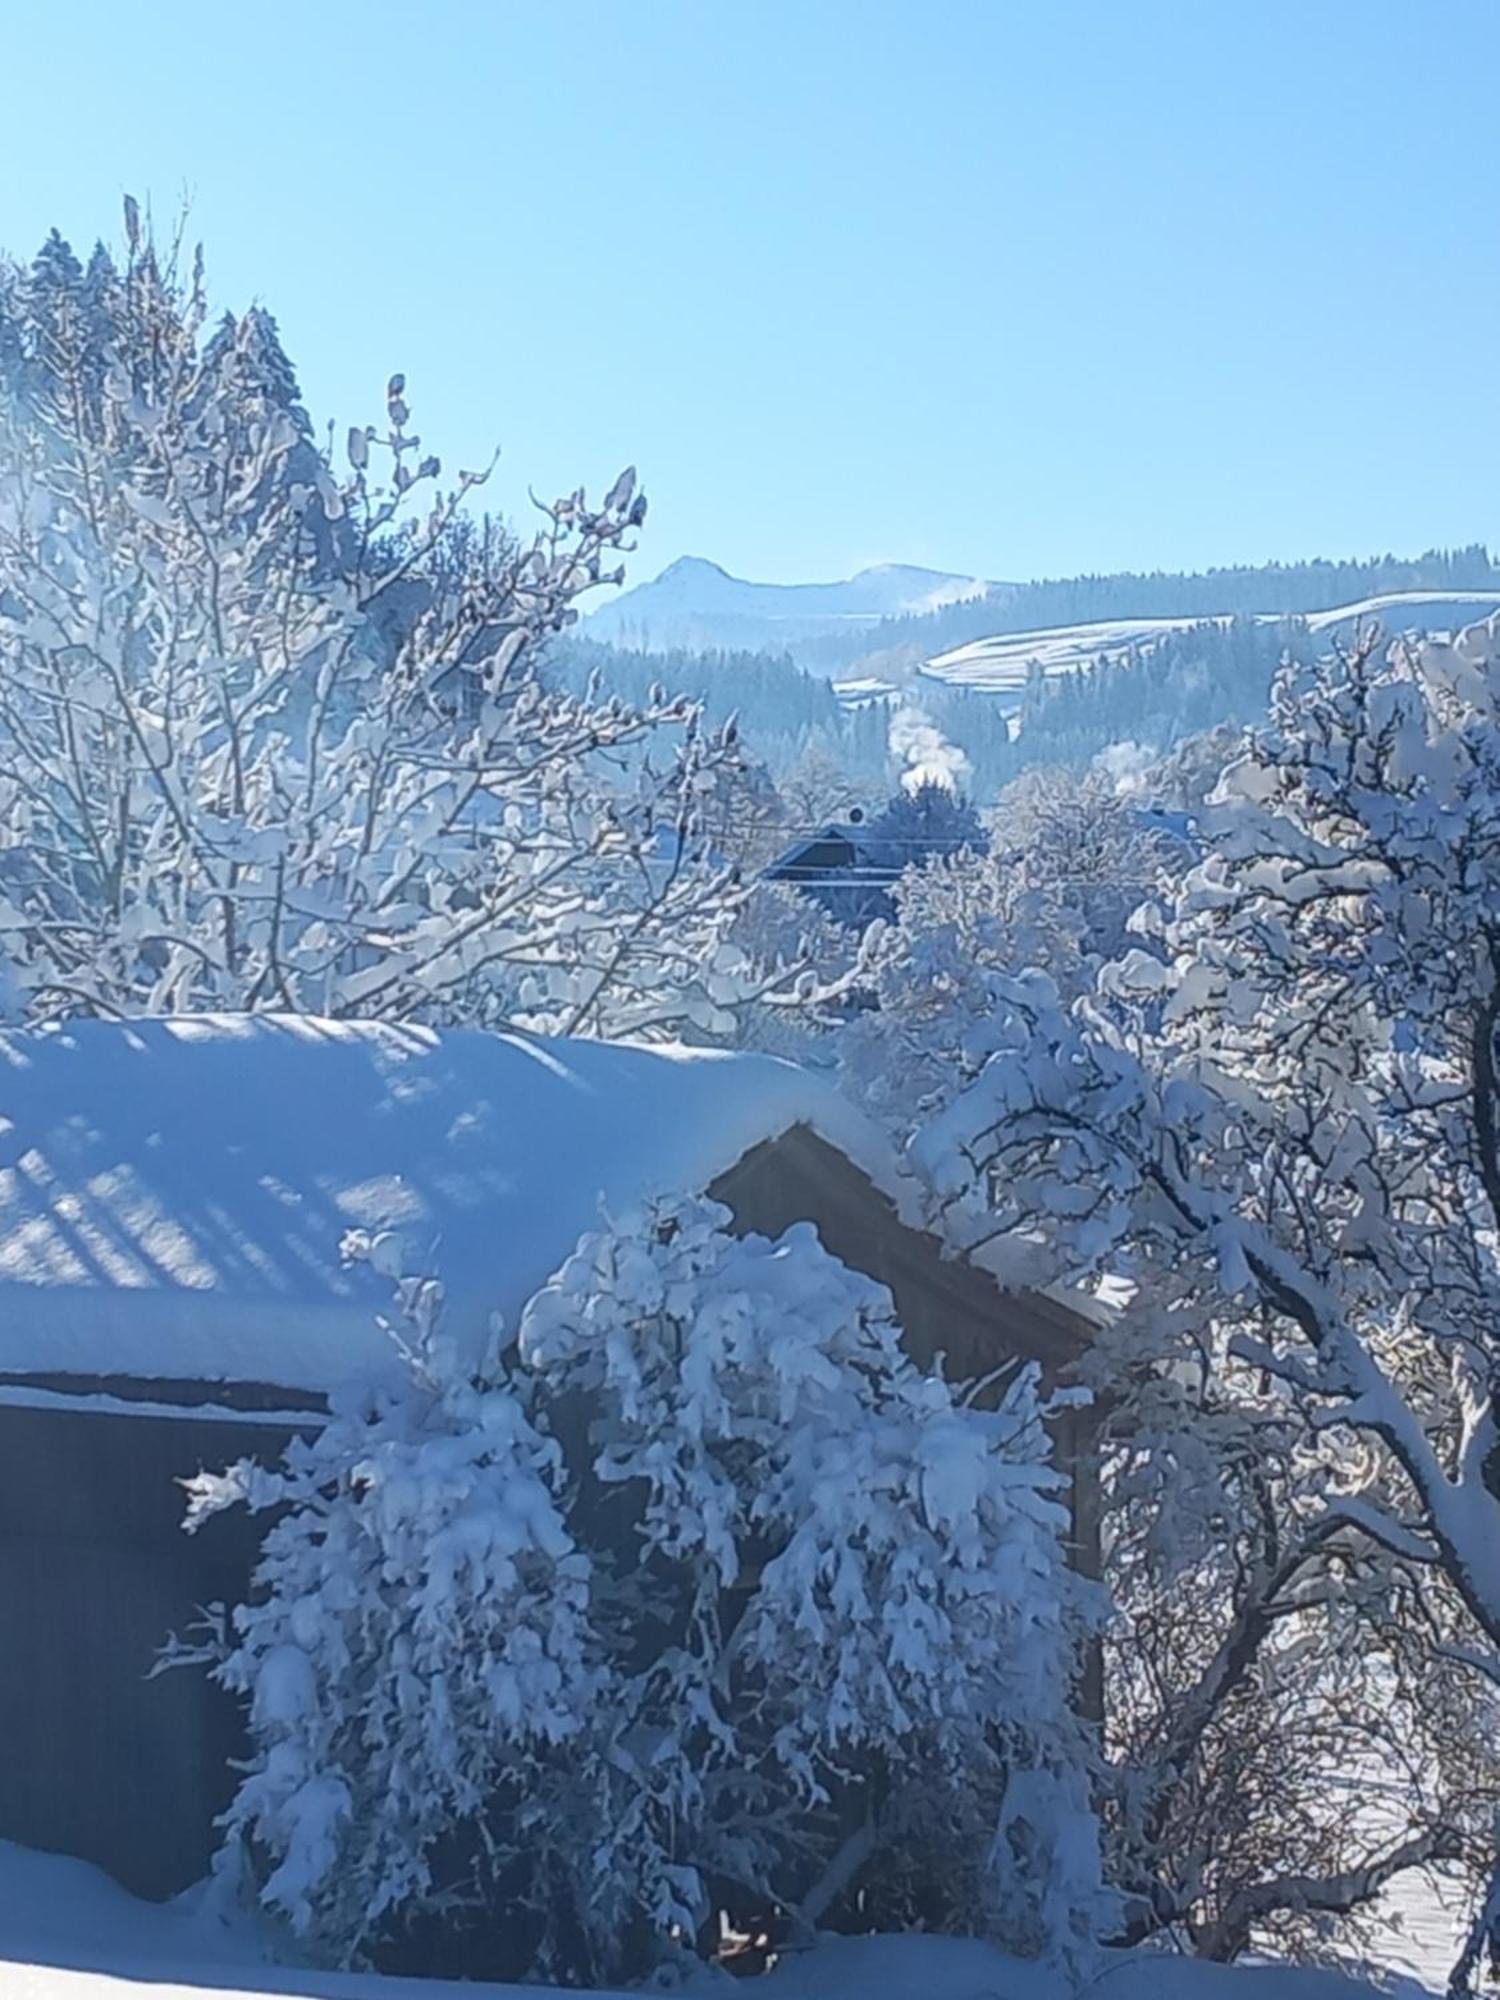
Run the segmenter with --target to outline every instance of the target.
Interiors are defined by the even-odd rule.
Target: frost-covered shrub
[[[1055,1502],[1031,1378],[1019,1380],[998,1412],[965,1409],[942,1379],[921,1375],[903,1354],[888,1293],[824,1254],[810,1225],[795,1226],[776,1243],[728,1235],[724,1210],[705,1203],[646,1210],[614,1231],[591,1236],[525,1312],[521,1356],[555,1391],[578,1390],[593,1411],[594,1477],[630,1492],[651,1613],[669,1618],[670,1649],[629,1681],[629,1700],[653,1744],[672,1743],[664,1786],[645,1773],[633,1864],[650,1871],[660,1856],[787,1904],[816,1894],[850,1771],[880,1774],[857,1785],[877,1846],[894,1852],[917,1823],[974,1821],[982,1845],[1004,1767],[1072,1737],[1064,1703],[1071,1665]],[[611,1625],[633,1616],[638,1579],[626,1571],[602,1611]]]
[[[219,1677],[248,1698],[256,1755],[226,1822],[251,1845],[265,1900],[343,1958],[369,1954],[397,1921],[437,1908],[459,1860],[490,1914],[482,1970],[598,1980],[646,1970],[666,1952],[715,1941],[720,1923],[988,1928],[1022,1950],[1074,1952],[1103,1907],[1070,1683],[1087,1601],[1060,1554],[1063,1524],[1033,1375],[1017,1375],[997,1409],[969,1408],[949,1384],[912,1367],[884,1291],[828,1256],[805,1225],[775,1241],[730,1235],[726,1210],[698,1201],[651,1204],[590,1236],[528,1307],[513,1349],[466,1367],[443,1341],[430,1287],[405,1288],[417,1314],[408,1393],[349,1405],[274,1473],[243,1467],[195,1492],[198,1512],[237,1501],[283,1507]]]
[[[243,1462],[222,1476],[202,1475],[190,1486],[189,1528],[232,1503],[279,1511],[265,1538],[253,1602],[235,1612],[236,1646],[216,1671],[225,1685],[246,1698],[256,1758],[224,1821],[231,1840],[246,1835],[268,1862],[261,1895],[301,1932],[315,1931],[346,1955],[360,1950],[390,1917],[433,1892],[432,1851],[445,1832],[537,1779],[548,1752],[578,1735],[601,1678],[590,1656],[587,1559],[576,1549],[562,1512],[563,1470],[557,1446],[530,1423],[519,1397],[498,1374],[470,1376],[438,1334],[439,1290],[429,1284],[404,1288],[412,1328],[405,1393],[360,1388],[334,1400],[331,1422],[315,1437],[294,1439],[276,1469]]]

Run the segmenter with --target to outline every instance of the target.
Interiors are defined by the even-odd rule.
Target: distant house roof
[[[655,1193],[700,1193],[759,1144],[804,1127],[841,1153],[910,1215],[911,1193],[883,1136],[824,1082],[773,1057],[259,1016],[99,1022],[0,1034],[0,1375],[101,1375],[274,1384],[320,1393],[351,1372],[388,1365],[391,1351],[374,1318],[389,1305],[389,1279],[339,1256],[346,1230],[398,1230],[407,1270],[435,1272],[445,1282],[452,1330],[477,1342],[496,1309],[513,1325],[522,1305],[602,1214]]]
[[[832,822],[811,836],[803,836],[765,869],[765,879],[801,888],[841,921],[862,926],[895,913],[890,891],[901,874],[901,861],[880,852],[866,824]]]
[[[766,877],[772,880],[798,881],[820,874],[830,867],[849,868],[859,863],[863,851],[860,844],[863,827],[831,822],[814,834],[801,836],[766,868]]]

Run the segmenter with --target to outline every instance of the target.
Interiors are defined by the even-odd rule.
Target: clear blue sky
[[[489,0],[330,0],[217,7],[166,0],[23,4],[7,9],[0,150],[0,245],[27,255],[54,220],[79,248],[117,232],[121,191],[135,190],[168,222],[186,190],[221,302],[263,301],[278,316],[315,416],[375,417],[386,372],[404,369],[420,428],[454,466],[503,445],[502,504],[639,464],[654,508],[635,576],[692,551],[753,577],[809,580],[890,558],[1008,577],[1500,540],[1500,158],[1497,154],[1498,0],[903,0]]]

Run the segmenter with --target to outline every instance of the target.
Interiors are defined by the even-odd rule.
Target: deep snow
[[[267,1962],[268,1943],[244,1920],[225,1921],[198,1890],[162,1907],[138,1902],[86,1864],[0,1844],[0,1995],[5,2000],[203,2000],[206,1992],[227,2000],[262,1994],[309,2000],[537,2000],[539,1988],[390,1979],[310,1970]],[[707,1974],[682,1990],[694,2000],[864,2000],[1355,2000],[1368,2000],[1370,1989],[1336,1975],[1281,1967],[1218,1967],[1148,1954],[1115,1958],[1075,1996],[1060,1978],[1007,1958],[978,1941],[912,1936],[836,1940],[792,1958],[765,1980],[744,1985]],[[593,2000],[626,2000],[625,1995],[595,1995]]]
[[[391,1351],[375,1320],[390,1298],[389,1278],[340,1258],[346,1231],[395,1232],[405,1270],[440,1275],[448,1292],[450,1329],[479,1341],[495,1309],[513,1326],[521,1308],[601,1217],[654,1195],[701,1191],[756,1144],[806,1123],[911,1209],[887,1140],[826,1083],[774,1057],[270,1016],[88,1022],[0,1034],[0,1373],[102,1374],[271,1384],[320,1392],[352,1373],[388,1365]]]

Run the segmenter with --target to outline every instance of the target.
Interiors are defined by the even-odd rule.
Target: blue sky
[[[511,512],[537,489],[601,483],[635,459],[654,505],[635,576],[692,551],[748,576],[807,580],[894,558],[1003,577],[1377,551],[1500,537],[1500,234],[1494,103],[1500,32],[1496,0],[1036,0],[732,0],[491,0],[330,0],[216,9],[169,0],[55,3],[8,10],[0,155],[0,245],[28,255],[53,221],[79,246],[117,233],[121,191],[135,190],[169,223],[186,192],[221,302],[263,301],[278,316],[315,416],[375,417],[386,373],[403,368],[423,434],[456,467],[504,447],[495,496]]]

